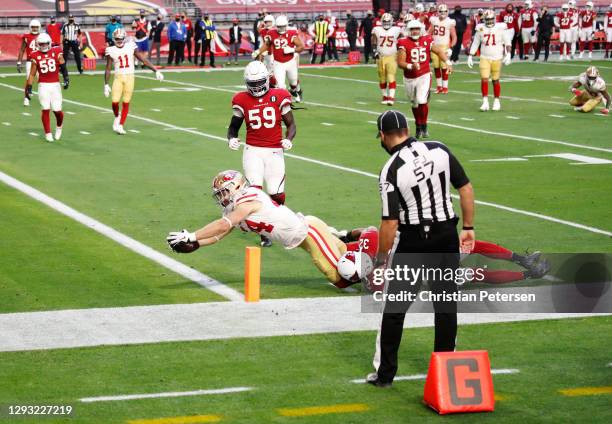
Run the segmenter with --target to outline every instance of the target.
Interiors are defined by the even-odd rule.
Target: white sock
[[[436,78],[436,81],[437,87],[442,87],[442,78]]]
[[[445,88],[448,88],[448,80],[443,80],[442,82],[442,86]]]
[[[382,96],[385,97],[387,96],[387,89],[385,88],[383,89],[381,89]]]
[[[389,92],[389,97],[393,98],[395,97],[395,93],[396,89],[391,89],[390,87]]]

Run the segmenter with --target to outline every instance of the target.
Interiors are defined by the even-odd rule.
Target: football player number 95
[[[412,62],[416,62],[420,63],[421,62],[425,62],[426,58],[427,58],[426,51],[424,47],[419,48],[411,50],[411,58]]]
[[[249,122],[252,129],[258,129],[262,127],[262,124],[266,128],[274,128],[276,124],[276,120],[275,111],[273,107],[266,107],[262,109],[249,109],[248,114]]]

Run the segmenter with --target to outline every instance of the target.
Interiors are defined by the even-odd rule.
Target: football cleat
[[[422,136],[422,129],[420,125],[417,125],[416,128],[415,138],[420,139]]]
[[[444,90],[444,88],[440,86],[441,87],[437,87],[437,90],[436,88],[435,94],[443,94]]]
[[[271,239],[267,237],[262,235],[263,236],[260,236],[261,241],[260,243],[261,247],[271,247],[272,245],[272,241]]]
[[[484,97],[486,98],[483,98],[483,102],[480,108],[481,111],[489,111],[490,107],[489,106],[488,98]]]
[[[495,98],[493,104],[492,110],[495,111],[499,111],[501,108],[501,104],[499,99],[497,98]]]
[[[119,124],[116,128],[115,131],[116,133],[120,135],[124,135],[127,134],[127,133],[123,127],[123,126]]]
[[[539,260],[541,256],[541,252],[539,251],[535,251],[534,253],[528,254],[524,256],[520,255],[518,255],[516,262],[523,267],[527,269],[529,269],[533,267]]]
[[[45,138],[47,142],[54,142],[54,139],[52,134],[51,133],[47,133],[46,135],[45,133]]]
[[[527,278],[531,278],[538,279],[544,276],[550,271],[551,267],[550,262],[545,259],[535,263],[534,265],[527,270],[526,275]]]
[[[30,105],[30,100],[28,98],[24,98],[23,105],[27,107],[28,106]]]
[[[118,127],[120,124],[120,117],[115,117],[113,124],[113,129],[116,133]]]
[[[448,94],[449,92],[448,88],[447,87],[443,87],[441,95],[442,94]]]
[[[57,127],[55,131],[55,136],[54,134],[55,140],[59,141],[61,139],[62,131],[62,127]]]
[[[584,54],[584,52],[580,52],[579,57],[581,60],[583,58]]]
[[[387,96],[383,96],[381,102],[381,104],[386,105],[387,103],[388,98]]]
[[[574,107],[574,111],[581,112],[583,111],[583,107],[581,106],[576,106],[578,107]]]
[[[391,106],[394,105],[394,101],[396,100],[392,97],[387,97],[387,102],[386,104]]]
[[[421,133],[421,137],[424,138],[428,138],[429,136],[428,131],[427,124],[423,124],[422,126]]]

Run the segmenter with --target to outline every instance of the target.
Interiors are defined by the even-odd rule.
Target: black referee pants
[[[74,52],[73,53],[77,68],[79,73],[83,72],[82,71],[81,60],[81,54],[79,49],[79,45],[78,41],[64,41],[63,46],[63,56],[65,61],[67,62],[70,51]]]
[[[398,266],[406,266],[417,269],[422,267],[433,269],[457,269],[459,265],[459,241],[456,229],[457,218],[446,222],[433,224],[428,239],[423,238],[418,227],[410,226],[400,229],[400,239],[393,258],[392,267]],[[377,342],[377,354],[380,360],[377,370],[378,377],[381,382],[392,382],[398,368],[398,351],[402,338],[404,321],[406,312],[410,306],[411,302],[386,302],[380,332],[380,338]],[[449,351],[454,351],[457,332],[457,306],[455,301],[433,301],[435,329],[434,351],[438,352]],[[456,292],[457,286],[453,281],[428,281],[428,290],[435,294]],[[388,281],[387,294],[408,290],[415,293],[420,292],[422,281],[411,287],[406,281]]]

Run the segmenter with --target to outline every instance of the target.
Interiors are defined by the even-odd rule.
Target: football
[[[342,278],[352,282],[356,282],[364,278],[373,271],[373,262],[370,256],[360,251],[348,251],[340,257],[337,266],[338,272]]]

